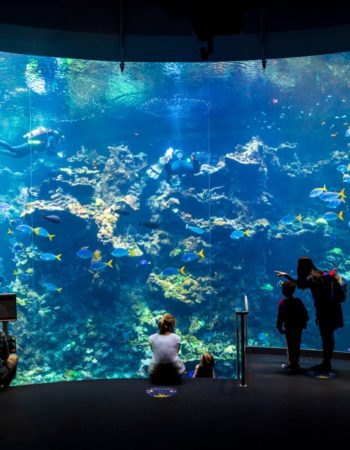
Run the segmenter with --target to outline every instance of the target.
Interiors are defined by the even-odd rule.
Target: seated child
[[[206,352],[202,355],[200,363],[196,365],[195,370],[193,376],[193,378],[215,378],[215,374],[214,369],[215,361],[213,355],[208,352]]]
[[[296,286],[295,281],[282,282],[282,292],[284,296],[278,303],[278,311],[276,327],[281,333],[286,335],[288,362],[282,365],[282,368],[286,369],[292,372],[297,372],[299,369],[299,361],[302,332],[306,327],[309,317],[302,300],[293,296]]]

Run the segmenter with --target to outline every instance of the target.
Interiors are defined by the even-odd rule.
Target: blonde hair
[[[161,318],[158,322],[159,335],[160,334],[164,334],[167,332],[174,332],[176,321],[175,317],[172,314],[166,313]]]

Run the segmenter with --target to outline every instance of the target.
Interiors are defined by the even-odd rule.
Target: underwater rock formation
[[[147,156],[144,152],[135,155],[125,146],[109,147],[110,154],[106,162],[94,192],[94,196],[102,198],[105,203],[110,206],[116,203],[126,202],[132,209],[139,209],[139,197],[145,185],[145,183],[141,175],[141,170],[147,166]]]
[[[195,278],[188,275],[174,275],[166,277],[163,275],[152,272],[147,281],[147,286],[151,294],[161,294],[164,298],[178,301],[189,304],[194,304],[201,303],[210,298],[212,296],[217,294],[213,286],[213,279],[209,276],[199,276]]]

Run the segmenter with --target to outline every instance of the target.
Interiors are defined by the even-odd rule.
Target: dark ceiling
[[[97,59],[136,61],[186,61],[251,59],[316,54],[350,50],[350,8],[347,2],[335,0],[323,4],[319,1],[267,1],[185,1],[117,0],[113,1],[99,0],[89,6],[87,1],[62,0],[39,0],[35,1],[11,0],[2,3],[0,17],[0,49],[4,51]]]

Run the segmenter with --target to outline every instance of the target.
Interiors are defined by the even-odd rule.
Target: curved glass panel
[[[282,294],[274,269],[295,274],[298,256],[309,255],[322,270],[337,267],[344,277],[350,280],[347,191],[349,171],[348,54],[342,54],[270,61],[264,72],[259,62],[187,64],[173,63],[127,63],[123,75],[117,63],[0,54],[1,93],[0,192],[1,291],[18,293],[18,321],[10,326],[10,332],[17,337],[20,368],[15,382],[19,384],[95,378],[145,377],[151,353],[147,338],[157,331],[157,321],[165,311],[174,314],[182,341],[181,357],[190,373],[204,351],[211,351],[217,360],[217,376],[232,377],[235,346],[234,309],[242,303],[244,293],[249,296],[249,344],[264,346],[285,346],[276,329],[277,301]],[[303,338],[303,347],[321,347],[311,296],[305,291],[298,292],[311,316]],[[312,190],[326,185],[327,192],[345,193],[331,202],[310,194]],[[346,326],[336,334],[336,350],[347,350],[349,332]],[[349,321],[345,303],[345,324]]]

